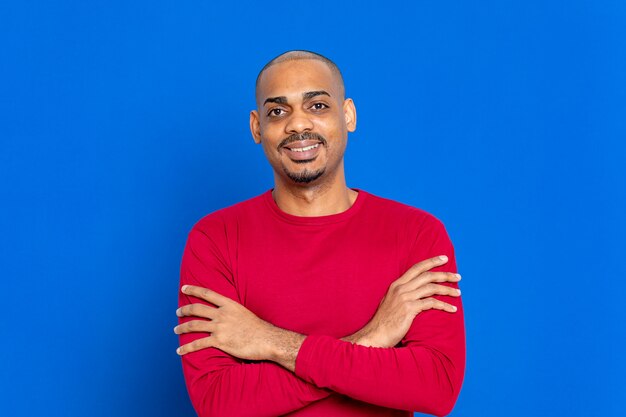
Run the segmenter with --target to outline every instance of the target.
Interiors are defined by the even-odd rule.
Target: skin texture
[[[250,113],[250,127],[255,143],[261,144],[268,160],[274,171],[275,186],[273,196],[279,207],[287,213],[300,216],[318,216],[337,213],[347,210],[356,199],[356,192],[346,186],[343,160],[348,134],[356,129],[356,110],[352,99],[344,99],[341,82],[324,62],[311,59],[282,62],[267,69],[260,78],[257,93],[257,109]],[[312,133],[323,136],[326,141],[315,160],[305,164],[299,164],[292,161],[278,145],[290,135]],[[324,175],[314,182],[305,185],[294,183],[285,173],[285,169],[295,173],[324,169]],[[267,98],[286,97],[286,103],[266,103]],[[328,93],[307,99],[304,94],[321,91]]]
[[[275,185],[273,196],[281,210],[296,216],[321,216],[339,213],[348,209],[356,199],[357,193],[346,186],[343,158],[347,143],[348,133],[356,130],[356,110],[352,100],[343,98],[343,85],[338,76],[324,62],[313,59],[299,59],[279,63],[267,68],[260,77],[257,89],[257,109],[250,113],[250,129],[255,142],[261,145],[274,172]],[[207,301],[216,307],[194,304],[181,307],[177,311],[178,317],[189,316],[199,318],[180,325],[174,329],[176,334],[195,332],[207,333],[205,337],[178,348],[177,353],[182,355],[212,346],[238,358],[252,360],[271,360],[293,372],[298,351],[306,336],[277,327],[261,319],[243,306],[208,289],[192,286],[183,286],[181,292]],[[367,346],[380,347],[395,347],[406,334],[416,315],[428,309],[439,309],[453,314],[457,308],[432,297],[439,295],[460,296],[460,291],[441,284],[461,280],[458,274],[429,271],[448,262],[446,257],[436,257],[416,264],[392,284],[369,323],[353,335],[347,335],[343,340]],[[320,143],[312,158],[298,161],[299,154],[290,153],[283,145],[296,147]],[[315,180],[305,183],[294,181],[292,177],[305,176],[319,173]]]

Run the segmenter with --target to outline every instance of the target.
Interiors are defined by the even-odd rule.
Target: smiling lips
[[[321,142],[317,140],[304,140],[302,141],[293,142],[287,145],[283,146],[283,150],[287,155],[291,159],[295,161],[300,161],[311,160],[315,158],[318,154],[321,148]]]

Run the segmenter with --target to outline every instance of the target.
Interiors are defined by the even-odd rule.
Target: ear
[[[355,106],[352,99],[349,98],[344,100],[343,108],[345,121],[347,128],[348,132],[354,132],[356,129],[357,116]]]
[[[256,144],[260,144],[261,140],[260,123],[258,111],[254,110],[250,112],[250,128],[254,141]]]

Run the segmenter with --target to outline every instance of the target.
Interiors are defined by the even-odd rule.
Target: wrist
[[[341,339],[341,340],[367,347],[383,347],[377,341],[372,332],[366,326],[362,329],[351,335],[345,337]]]
[[[391,348],[395,346],[397,342],[396,342],[385,332],[384,327],[381,326],[374,321],[371,321],[359,331],[341,340],[344,340],[367,347],[386,348]]]
[[[385,347],[384,343],[382,343],[371,334],[364,334],[359,337],[355,343],[356,343],[362,346],[369,347]]]
[[[295,368],[295,361],[300,348],[306,336],[287,330],[276,327],[274,327],[270,332],[266,349],[266,355],[267,359],[280,365],[293,372]]]

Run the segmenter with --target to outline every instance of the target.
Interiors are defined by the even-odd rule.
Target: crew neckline
[[[270,189],[263,194],[263,198],[266,202],[272,212],[280,219],[289,223],[299,225],[324,225],[344,221],[354,216],[360,209],[367,198],[367,194],[365,191],[355,188],[350,188],[358,193],[356,200],[347,210],[339,213],[321,216],[298,216],[287,213],[282,210],[273,199],[272,193],[273,189]]]

